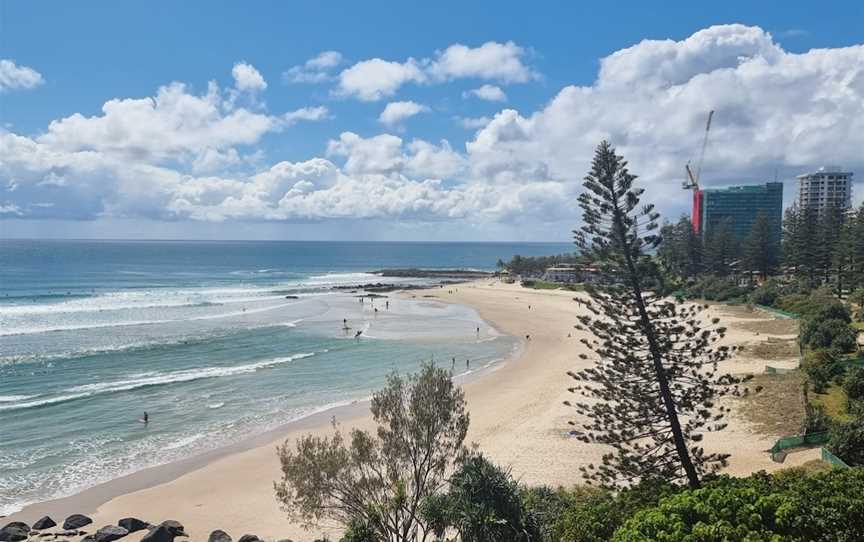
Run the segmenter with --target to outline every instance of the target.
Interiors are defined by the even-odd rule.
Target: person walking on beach
[[[385,302],[385,307],[388,311],[389,310],[389,300]]]
[[[476,329],[477,337],[479,338],[480,333],[480,329],[479,325]]]
[[[453,356],[452,361],[451,371],[455,371],[455,366],[456,358],[454,357]]]
[[[470,359],[466,359],[466,369],[470,368]]]

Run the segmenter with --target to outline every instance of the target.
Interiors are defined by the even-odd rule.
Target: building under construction
[[[709,236],[722,224],[727,223],[738,240],[743,240],[748,236],[759,214],[764,214],[771,225],[772,237],[779,246],[781,236],[782,222],[783,184],[778,182],[771,182],[763,184],[733,186],[722,188],[705,189],[700,186],[701,169],[707,147],[714,111],[709,111],[699,157],[695,169],[691,168],[689,162],[685,167],[686,179],[682,187],[686,190],[692,190],[692,207],[691,222],[695,233],[704,237]]]
[[[709,236],[722,224],[726,222],[738,240],[744,240],[749,234],[760,213],[764,215],[771,225],[772,238],[779,246],[782,226],[783,184],[779,182],[770,182],[763,184],[743,185],[721,188],[703,189],[695,193],[695,197],[700,198],[700,211],[698,217],[694,214],[694,218],[700,221],[698,230],[705,236]]]

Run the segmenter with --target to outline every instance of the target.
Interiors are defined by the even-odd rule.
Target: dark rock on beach
[[[149,528],[150,527],[149,523],[134,517],[130,517],[128,518],[124,518],[118,521],[119,526],[124,528],[130,533],[132,533]]]
[[[33,524],[32,528],[36,530],[40,530],[49,529],[57,525],[53,519],[48,516],[44,516],[38,520]]]
[[[159,524],[159,527],[164,527],[175,536],[188,536],[185,532],[184,527],[181,523],[175,520],[166,520]]]
[[[95,533],[94,538],[95,542],[112,542],[124,537],[129,534],[128,530],[122,527],[113,525],[108,525],[101,528]]]
[[[238,541],[239,542],[261,542],[261,540],[257,535],[251,534],[246,534],[241,537]]]
[[[220,529],[215,530],[209,535],[208,542],[232,542],[232,538],[225,532]]]
[[[166,527],[159,525],[161,526],[157,526],[141,539],[141,542],[172,542],[177,535],[176,535]]]
[[[25,540],[29,537],[30,527],[26,524],[22,522],[11,522],[0,529],[0,541],[5,542],[17,542]]]
[[[74,514],[65,519],[63,525],[63,529],[68,531],[69,530],[75,530],[90,524],[93,520],[84,515],[78,514]]]

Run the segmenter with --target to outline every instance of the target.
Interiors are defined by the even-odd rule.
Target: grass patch
[[[848,405],[848,398],[840,385],[832,384],[827,389],[825,393],[820,394],[810,391],[809,396],[811,404],[822,408],[826,415],[835,420],[843,423],[853,421],[854,417],[849,414],[847,409]]]
[[[797,335],[799,330],[798,321],[793,319],[770,319],[762,320],[758,320],[739,322],[733,322],[732,326],[752,333],[774,335]]]
[[[832,464],[820,459],[812,459],[798,466],[781,469],[774,474],[782,475],[782,473],[786,473],[803,472],[807,474],[814,474],[830,470],[834,468]]]
[[[740,351],[742,356],[752,359],[756,359],[770,361],[779,361],[784,360],[797,359],[799,352],[797,341],[794,339],[782,339],[774,337],[768,337],[767,340],[753,344],[748,344],[742,347]]]
[[[751,391],[747,396],[741,398],[742,404],[738,410],[739,415],[752,424],[759,433],[774,436],[794,435],[800,433],[805,423],[805,404],[803,392],[804,376],[799,370],[791,373],[776,375],[759,374],[746,384]],[[762,390],[755,394],[754,389],[760,386]]]
[[[522,282],[522,286],[528,288],[540,290],[553,290],[560,289],[572,291],[584,291],[584,285],[580,284],[563,284],[540,280],[526,280]]]
[[[864,322],[854,322],[850,325],[856,329],[864,331]]]

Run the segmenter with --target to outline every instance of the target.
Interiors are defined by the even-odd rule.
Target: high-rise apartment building
[[[833,208],[845,211],[851,207],[852,172],[845,172],[835,167],[823,167],[813,173],[804,174],[797,177],[799,184],[799,191],[798,204],[803,209],[814,209],[821,213],[827,208]]]
[[[742,241],[748,236],[760,212],[767,218],[771,225],[772,237],[779,247],[782,223],[783,185],[779,182],[770,182],[759,185],[747,185],[701,190],[701,233],[709,237],[723,222],[728,223],[737,238]]]

